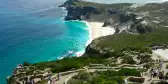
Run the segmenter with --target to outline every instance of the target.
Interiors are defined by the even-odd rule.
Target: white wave
[[[89,32],[89,39],[86,43],[86,47],[87,46],[91,43],[93,39],[92,38],[92,31],[91,27],[87,21],[80,21],[83,22],[86,24],[88,32]]]
[[[73,54],[75,52],[73,51],[68,51],[68,54]]]
[[[82,56],[85,52],[85,50],[81,50],[83,51],[76,52],[75,55],[78,57]]]
[[[65,57],[58,57],[58,60],[60,60],[64,58]]]
[[[92,39],[93,41],[92,36],[92,31],[91,27],[87,21],[74,20],[71,20],[71,22],[84,22],[85,23],[87,27],[86,30],[88,30],[89,34],[89,39],[86,43],[86,47],[87,46],[91,43]],[[70,21],[66,21],[64,22],[68,22]]]
[[[67,16],[68,11],[67,11],[65,7],[61,7],[63,11],[64,12],[63,17]]]

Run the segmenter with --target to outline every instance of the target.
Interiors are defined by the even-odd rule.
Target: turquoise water
[[[51,0],[0,0],[0,84],[4,84],[8,75],[11,75],[12,71],[16,66],[17,64],[22,63],[26,61],[33,63],[37,63],[38,62],[56,60],[66,56],[73,56],[68,54],[70,50],[71,51],[78,52],[83,51],[89,38],[89,34],[87,25],[84,22],[74,21],[67,22],[62,19],[65,14],[65,13],[61,8],[57,8],[57,6],[64,2],[63,1]]]

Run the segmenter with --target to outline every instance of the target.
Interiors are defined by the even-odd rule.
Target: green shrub
[[[133,58],[132,56],[125,56],[120,58],[122,58],[122,63],[125,64],[135,64],[136,62]]]
[[[109,64],[110,67],[115,67],[120,65],[121,64],[112,63],[114,64]]]
[[[39,84],[47,84],[48,80],[43,80],[38,83]]]
[[[65,58],[61,60],[54,61],[48,62],[40,62],[42,63],[34,64],[34,65],[36,68],[42,70],[40,69],[51,68],[51,71],[54,73],[58,72],[62,72],[67,71],[73,69],[78,69],[90,64],[91,63],[104,63],[106,58],[101,57],[100,59],[100,57],[90,56],[85,56],[81,57],[75,57]]]
[[[168,80],[168,75],[167,75],[163,77],[165,78],[164,79]]]
[[[153,66],[153,63],[148,63],[142,66],[145,68],[148,69]]]
[[[20,73],[15,76],[19,78],[25,76],[27,75],[24,73]]]
[[[168,72],[165,74],[168,75]]]
[[[72,79],[68,80],[68,83],[66,84],[84,84],[83,81],[82,81],[78,79]]]
[[[85,81],[90,81],[91,80],[91,76],[88,72],[82,71],[78,73],[79,74],[75,76],[72,78],[79,79]]]
[[[138,78],[130,77],[128,80],[132,82],[144,83],[145,78]]]
[[[168,69],[168,63],[166,66],[166,69]]]
[[[23,66],[30,66],[31,64],[27,62],[25,62],[24,61]]]
[[[168,39],[164,39],[167,37],[168,37],[168,32],[167,34],[168,29],[162,28],[159,28],[155,29],[151,32],[143,34],[138,35],[126,34],[121,34],[123,33],[119,34],[111,35],[103,37],[101,37],[95,40],[91,43],[91,45],[94,44],[94,46],[98,46],[100,49],[109,48],[116,50],[122,50],[123,48],[130,47],[135,47],[139,48],[137,47],[141,48],[145,47],[150,48],[149,46],[152,44],[163,44],[168,45]],[[151,50],[150,51],[151,53]]]
[[[168,82],[164,81],[155,83],[156,84],[168,84]]]
[[[78,72],[80,73],[72,78],[73,79],[77,80],[79,81],[80,79],[80,83],[82,80],[83,84],[85,82],[87,84],[123,84],[124,82],[124,77],[125,75],[130,76],[140,76],[140,72],[135,69],[130,69],[124,68],[118,71],[110,71],[112,70],[101,72],[103,71],[98,71],[93,73],[83,72],[84,71],[80,72]],[[72,84],[72,82],[70,83]]]
[[[92,79],[94,80],[91,81],[91,84],[119,84],[114,80],[108,80],[100,77],[96,77]]]
[[[139,76],[140,77],[141,76],[140,71],[138,71],[135,69],[123,68],[122,69],[118,71],[118,75],[121,76]]]
[[[33,75],[34,74],[34,70],[28,70],[27,72],[26,70],[26,75]]]
[[[120,76],[118,77],[112,77],[108,79],[113,80],[115,80],[118,84],[122,84],[126,81],[124,81],[124,77]]]

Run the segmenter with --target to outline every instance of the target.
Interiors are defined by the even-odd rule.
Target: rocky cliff
[[[67,11],[67,16],[63,19],[68,20],[82,20],[89,21],[104,22],[104,25],[101,26],[111,26],[116,29],[116,33],[122,33],[122,32],[126,33],[135,34],[151,32],[152,30],[152,28],[147,24],[144,22],[146,21],[144,17],[140,17],[135,11],[132,11],[135,9],[131,9],[131,7],[133,4],[126,3],[118,4],[104,4],[88,2],[83,1],[79,0],[68,0],[63,4],[58,7],[65,7],[68,12]]]
[[[156,29],[160,27],[164,27],[168,24],[165,23],[168,22],[168,20],[167,20],[163,18],[167,18],[167,10],[166,10],[168,7],[166,2],[164,3],[159,4],[155,3],[146,4],[139,6],[137,6],[137,4],[122,3],[120,4],[106,4],[89,2],[78,0],[69,0],[59,7],[65,7],[68,12],[66,18],[65,16],[65,20],[82,20],[89,21],[104,22],[104,25],[102,25],[103,27],[110,26],[114,28],[115,28],[116,32],[115,34],[130,34],[137,35],[146,34],[152,32]],[[86,48],[86,53],[94,54],[101,53],[113,52],[116,49],[113,44],[109,43],[110,44],[105,45],[104,41],[111,41],[117,38],[121,39],[123,37],[129,38],[133,38],[134,37],[125,35],[121,35],[121,37],[116,35],[117,36],[108,36],[96,39]],[[133,44],[135,43],[128,42],[128,45]],[[139,37],[135,38],[136,39]]]

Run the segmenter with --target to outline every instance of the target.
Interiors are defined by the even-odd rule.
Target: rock
[[[89,14],[94,13],[100,12],[97,10],[97,9],[91,6],[87,6],[81,7],[83,6],[79,7],[71,7],[66,10],[68,10],[67,17],[66,15],[65,20],[76,20],[89,19],[90,15],[89,17]],[[83,18],[80,17],[83,16]]]
[[[6,81],[9,82],[10,78],[10,76],[7,76]]]
[[[95,48],[97,47],[92,44],[91,44],[87,46],[85,53],[90,54],[96,54],[100,53],[101,49],[100,51],[98,48]]]
[[[117,14],[121,13],[121,11],[109,8],[108,10],[107,8],[107,12],[110,14]]]
[[[125,13],[120,14],[120,22],[123,23],[129,21],[129,20],[134,21],[136,20],[137,15],[134,13],[129,12],[125,12]]]
[[[67,0],[67,1],[62,4],[63,5],[57,6],[60,7],[65,7],[66,8],[73,4],[73,2],[78,2],[82,0]]]
[[[107,27],[105,26],[111,25],[110,21],[105,21],[102,27]]]
[[[85,51],[85,54],[102,54],[100,55],[105,54],[110,52],[114,52],[114,49],[109,48],[105,47],[106,48],[101,48],[101,47],[96,45],[99,45],[96,43],[98,43],[100,39],[98,38],[94,40],[91,42],[92,43],[88,45]]]
[[[63,19],[66,20],[68,21],[69,20],[81,20],[80,16],[67,16]]]

